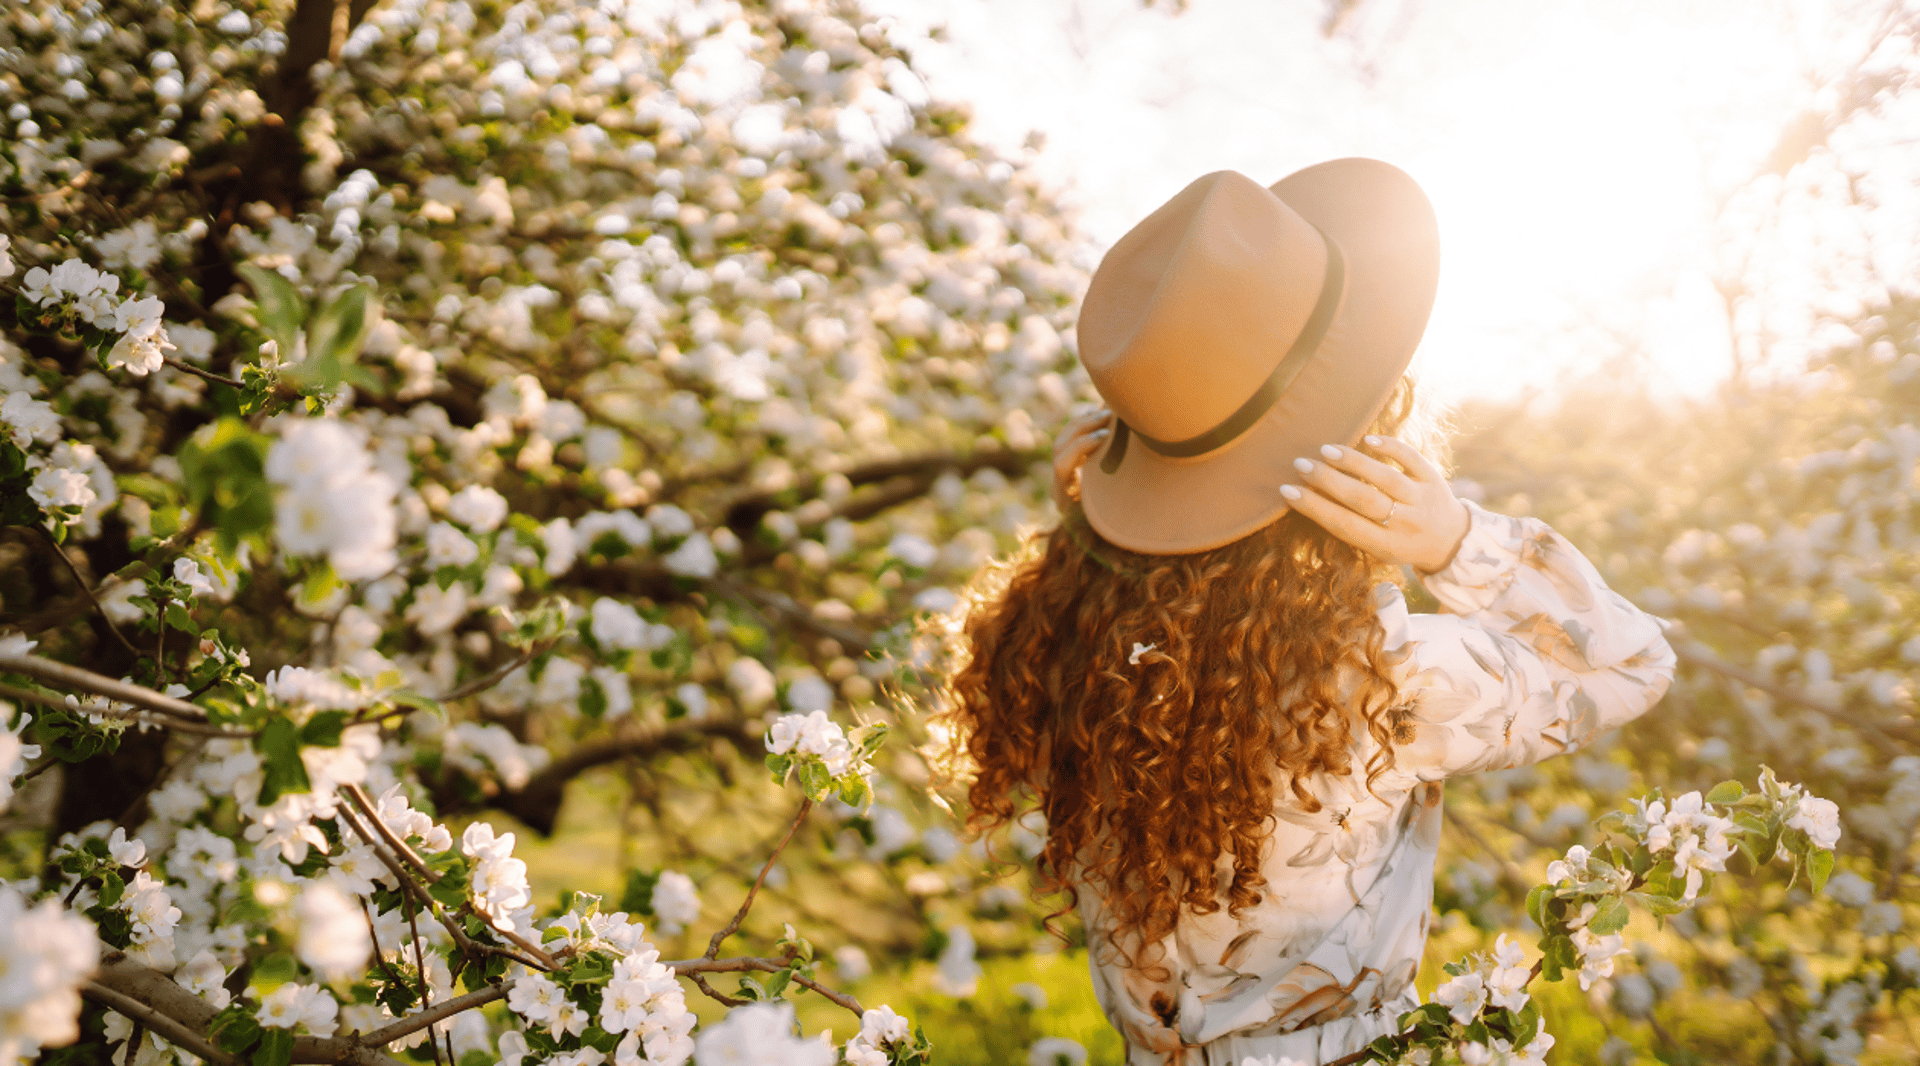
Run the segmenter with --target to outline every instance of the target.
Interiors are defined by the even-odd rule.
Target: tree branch
[[[581,774],[598,767],[632,757],[691,750],[708,738],[724,739],[744,753],[756,757],[764,753],[760,732],[738,721],[682,721],[667,727],[650,729],[579,746],[533,775],[522,788],[490,798],[488,805],[511,814],[543,836],[553,833],[566,784]]]
[[[758,892],[779,856],[803,823],[813,807],[813,799],[805,798],[800,806],[794,818],[763,864],[755,880],[729,924],[714,934],[703,957],[709,960],[716,958],[724,941],[739,929],[754,902]]]
[[[81,994],[137,1021],[216,1066],[237,1066],[233,1057],[213,1046],[205,1034],[217,1011],[210,1003],[173,982],[166,974],[126,959],[123,954],[113,953],[83,989]],[[400,1060],[388,1055],[355,1034],[331,1037],[300,1036],[294,1039],[292,1063],[320,1066],[406,1066]]]
[[[853,487],[861,487],[905,479],[906,484],[858,499],[850,499],[836,509],[836,515],[858,520],[927,492],[942,473],[952,472],[964,476],[991,467],[1010,477],[1016,477],[1047,456],[1039,450],[1021,451],[994,448],[966,455],[950,452],[931,453],[859,464],[841,473]],[[738,497],[728,506],[723,522],[738,533],[752,532],[765,514],[783,507],[783,500],[794,496],[817,497],[826,476],[822,474],[807,478],[800,486],[777,492],[757,492]]]
[[[515,670],[529,663],[542,651],[552,645],[548,643],[529,647],[518,656],[492,671],[458,686],[439,697],[438,701],[444,703],[452,702],[478,694],[494,687]]]
[[[687,976],[703,984],[698,975],[717,972],[765,972],[776,973],[787,970],[790,960],[760,957],[734,957],[723,959],[703,958],[673,961],[663,964],[670,967],[680,976]],[[795,983],[817,992],[832,1002],[852,1012],[858,1017],[864,1015],[864,1008],[853,996],[835,991],[809,978],[794,973],[791,979]],[[724,1003],[733,999],[702,988]]]
[[[32,655],[0,655],[0,672],[20,673],[57,687],[74,689],[150,710],[166,716],[188,722],[206,723],[206,712],[191,704],[146,688],[52,660]]]
[[[119,1013],[147,1029],[216,1066],[233,1066],[232,1056],[214,1047],[204,1036],[185,1024],[149,1005],[89,979],[80,988],[82,996]],[[130,1039],[128,1053],[130,1061],[137,1052],[137,1045]]]
[[[103,607],[94,592],[63,548],[43,526],[36,523],[33,527],[41,536],[47,545],[60,559],[114,636],[136,659],[142,654],[123,633]]]
[[[1836,703],[1818,699],[1808,694],[1778,684],[1755,672],[1721,660],[1704,645],[1690,639],[1677,638],[1669,640],[1679,662],[1699,667],[1760,691],[1779,701],[1806,708],[1843,724],[1877,733],[1885,739],[1908,746],[1920,744],[1920,734],[1860,716],[1846,714]]]
[[[94,713],[133,720],[139,723],[199,736],[247,739],[257,735],[253,730],[228,730],[213,726],[163,716],[158,720],[141,711],[124,711],[112,708],[88,708],[81,713]],[[47,694],[0,683],[0,697],[34,703],[57,710],[73,711],[63,700]]]
[[[513,985],[513,979],[448,1000],[433,1008],[409,1015],[390,1024],[361,1035],[359,1039],[369,1045],[384,1046],[459,1013],[505,998]]]
[[[872,635],[859,629],[820,618],[811,610],[791,597],[773,590],[764,589],[727,577],[715,577],[707,581],[708,586],[720,594],[750,601],[820,635],[829,637],[849,648],[867,650],[872,648]]]

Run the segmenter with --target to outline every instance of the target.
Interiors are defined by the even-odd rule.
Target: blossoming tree
[[[408,1046],[437,1059],[497,1046],[474,1007],[501,997],[518,1020],[499,1053],[571,1062],[683,1062],[695,1046],[681,978],[729,1004],[812,988],[861,1015],[849,1061],[917,1061],[925,1045],[885,1008],[869,1011],[815,980],[809,941],[768,935],[765,953],[722,957],[748,905],[693,960],[663,961],[648,940],[699,920],[702,894],[679,869],[637,870],[623,911],[583,897],[540,926],[513,834],[443,819],[493,808],[550,831],[568,780],[597,767],[698,759],[721,774],[770,754],[804,797],[785,838],[809,823],[906,824],[872,794],[890,626],[952,601],[940,581],[985,556],[1043,500],[1025,473],[1074,396],[1060,334],[1081,275],[1060,214],[1016,167],[967,141],[964,113],[929,101],[900,33],[836,4],[216,3],[189,7],[137,1],[14,6],[0,16],[2,284],[0,518],[4,790],[46,834],[46,871],[5,891],[10,943],[37,961],[0,1010],[7,1058],[87,1032],[151,1058],[371,1061]],[[778,1052],[792,1019],[769,1006],[737,1013],[699,1038],[716,1061]],[[781,793],[764,786],[724,812],[749,833]],[[78,1015],[72,989],[83,988],[114,1020]],[[7,847],[24,872],[39,866],[11,827]],[[708,973],[761,973],[723,993]],[[747,904],[776,869],[740,881]]]
[[[47,1055],[133,1063],[549,1063],[926,1062],[930,1048],[909,1020],[836,989],[811,938],[939,956],[943,988],[966,996],[981,976],[974,953],[1025,950],[1034,923],[1000,920],[1020,893],[971,878],[976,860],[934,816],[919,752],[920,722],[880,697],[912,658],[912,618],[952,606],[954,584],[1045,514],[1042,438],[1086,392],[1063,341],[1085,266],[1061,212],[1021,169],[968,141],[963,111],[929,100],[900,31],[833,0],[470,3],[465,0],[58,0],[0,12],[0,548],[0,851],[16,879],[0,893],[0,1061]],[[1650,801],[1616,822],[1613,843],[1561,855],[1573,832],[1513,818],[1550,882],[1527,904],[1546,947],[1469,959],[1388,1056],[1545,1054],[1520,972],[1608,982],[1630,903],[1677,914],[1738,848],[1790,857],[1795,878],[1824,879],[1836,816],[1794,786]],[[610,766],[640,804],[671,791],[711,795],[706,832],[638,860],[618,899],[535,900],[520,842],[483,814],[550,832],[571,780]],[[881,919],[855,934],[780,889],[804,868],[831,871]],[[848,1009],[859,1030],[836,1047],[796,1032],[790,1000],[804,993]],[[1826,783],[1786,742],[1740,748]],[[1490,893],[1453,902],[1514,928],[1525,919]],[[689,991],[733,1009],[696,1030]],[[1725,694],[1691,681],[1687,705],[1722,710]],[[1769,960],[1759,981],[1791,988],[1790,961]],[[1876,852],[1834,883],[1895,868]],[[1780,901],[1732,894],[1743,915],[1778,910]],[[1701,766],[1678,763],[1651,785],[1694,781]],[[690,958],[667,958],[662,945],[704,933]]]

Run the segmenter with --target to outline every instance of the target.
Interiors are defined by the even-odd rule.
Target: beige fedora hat
[[[1291,463],[1328,443],[1353,445],[1373,421],[1410,360],[1427,323],[1438,280],[1438,232],[1430,203],[1408,174],[1381,161],[1351,157],[1306,168],[1267,188],[1237,172],[1219,171],[1198,179],[1122,237],[1100,262],[1084,299],[1077,327],[1079,357],[1117,419],[1108,445],[1082,472],[1082,504],[1097,533],[1121,548],[1148,554],[1184,554],[1226,545],[1268,524],[1287,511],[1278,486],[1302,480]]]

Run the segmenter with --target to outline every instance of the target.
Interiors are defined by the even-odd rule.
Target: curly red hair
[[[1280,787],[1309,809],[1319,809],[1301,780],[1315,773],[1376,775],[1390,765],[1395,688],[1384,662],[1374,589],[1394,572],[1294,512],[1231,545],[1185,556],[1142,555],[1117,548],[1097,535],[1076,507],[1057,528],[1029,539],[1022,554],[985,572],[969,591],[966,619],[950,639],[941,713],[956,765],[971,764],[969,828],[983,833],[1010,822],[1034,805],[1049,827],[1039,862],[1042,890],[1068,892],[1067,910],[1082,886],[1097,889],[1116,925],[1149,944],[1172,930],[1178,910],[1237,913],[1262,898],[1261,848]],[[1376,422],[1375,432],[1397,433],[1415,409],[1411,383],[1404,380]],[[1375,742],[1369,765],[1355,768],[1355,727],[1365,728]],[[1231,878],[1216,872],[1231,857]]]

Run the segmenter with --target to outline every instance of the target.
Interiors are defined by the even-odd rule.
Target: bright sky
[[[918,60],[936,94],[973,103],[978,136],[1015,149],[1032,129],[1046,136],[1037,164],[1074,199],[1101,249],[1199,174],[1230,167],[1268,183],[1302,166],[1348,154],[1381,157],[1413,173],[1434,200],[1442,228],[1443,270],[1437,308],[1416,364],[1426,384],[1451,398],[1548,385],[1616,350],[1619,337],[1640,338],[1656,383],[1696,392],[1729,368],[1729,327],[1712,279],[1727,272],[1712,223],[1721,198],[1760,169],[1787,122],[1813,104],[1815,81],[1858,56],[1878,0],[1362,0],[1353,19],[1331,38],[1320,31],[1327,4],[1305,0],[1191,0],[1182,15],[1135,0],[868,0],[868,6],[914,27],[946,26],[947,41],[923,47]]]

